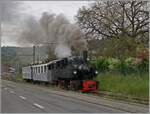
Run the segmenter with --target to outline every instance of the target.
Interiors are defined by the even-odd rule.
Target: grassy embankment
[[[17,81],[18,81],[22,82],[23,80],[22,74],[21,73],[17,73],[15,79]]]
[[[17,74],[9,75],[2,76],[2,79],[7,80],[15,81],[22,82],[23,80],[22,74],[20,73],[15,73]]]
[[[143,73],[141,77],[139,74],[129,74],[126,76],[122,75],[124,74],[118,73],[114,73],[108,72],[106,73],[101,73],[97,76],[95,80],[99,81],[100,83],[98,89],[98,90],[114,92],[115,93],[121,93],[121,94],[133,97],[144,99],[148,99],[149,97],[149,75],[147,71],[147,73]]]

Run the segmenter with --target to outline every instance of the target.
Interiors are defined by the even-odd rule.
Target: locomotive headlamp
[[[95,74],[98,74],[98,71],[96,69]]]
[[[77,74],[77,71],[73,71],[74,74]]]
[[[87,62],[88,61],[91,59],[87,58]]]

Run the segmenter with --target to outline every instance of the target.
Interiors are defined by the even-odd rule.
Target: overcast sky
[[[20,25],[25,17],[28,15],[32,15],[33,16],[38,20],[43,12],[47,11],[48,12],[57,14],[64,13],[62,14],[66,15],[67,19],[71,21],[70,22],[74,23],[75,22],[74,17],[77,13],[77,12],[80,7],[89,5],[91,3],[88,1],[22,1],[24,2],[20,2],[18,6],[17,4],[17,8],[15,7],[12,7],[13,8],[14,8],[14,12],[11,12],[12,13],[16,14],[14,15],[15,17],[12,16],[14,22],[12,23],[8,22],[10,21],[4,22],[6,23],[2,25],[2,46],[5,45],[13,46],[17,45],[16,42],[16,41],[19,36],[19,34],[21,30],[22,29]],[[9,7],[11,7],[11,5],[9,4],[8,8],[9,10],[12,11],[12,9],[9,9]]]

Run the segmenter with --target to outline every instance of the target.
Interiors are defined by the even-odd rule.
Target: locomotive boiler
[[[96,90],[97,84],[96,82],[92,80],[97,74],[98,73],[95,67],[90,64],[87,57],[87,51],[83,51],[83,56],[73,56],[65,58],[55,60],[45,63],[39,64],[35,64],[25,67],[22,68],[23,78],[23,79],[33,81],[43,82],[57,84],[59,87],[72,90],[79,90],[83,92],[84,91],[91,91]]]

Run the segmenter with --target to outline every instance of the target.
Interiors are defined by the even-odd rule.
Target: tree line
[[[148,48],[149,34],[149,21],[148,2],[146,1],[97,1],[94,3],[90,4],[90,6],[84,6],[78,10],[78,12],[75,18],[76,18],[77,23],[80,27],[83,32],[86,39],[88,40],[89,44],[94,41],[99,42],[99,49],[96,49],[98,55],[116,57],[132,56],[136,56],[137,51],[139,51],[139,49]],[[96,43],[93,43],[93,47],[90,49],[92,50],[95,44]]]

